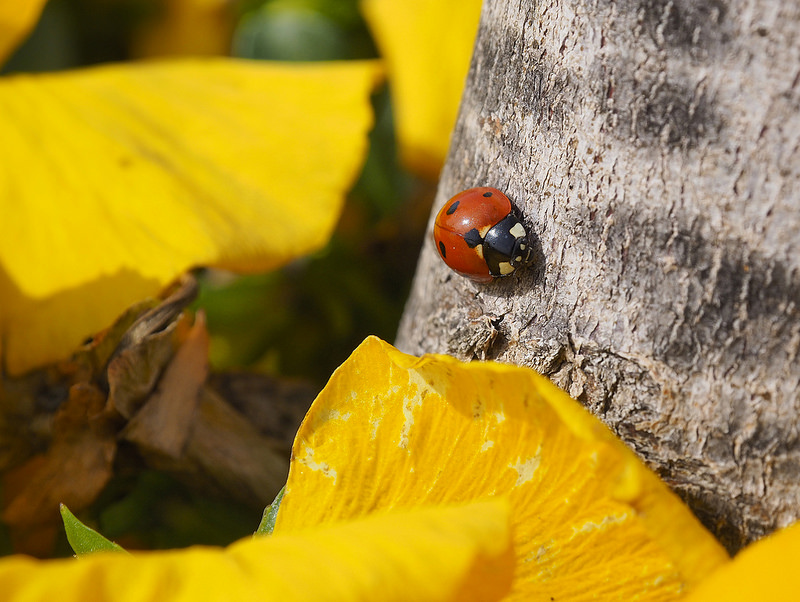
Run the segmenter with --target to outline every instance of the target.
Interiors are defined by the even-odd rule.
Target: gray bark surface
[[[533,367],[553,380],[602,419],[674,488],[731,551],[800,517],[800,357],[800,8],[794,1],[650,0],[609,2],[488,0],[484,7],[471,70],[431,219],[450,196],[471,186],[493,186],[505,191],[538,241],[537,266],[487,285],[474,284],[450,271],[440,260],[430,239],[426,241],[397,340],[398,347],[410,353],[440,352],[466,359],[491,359]]]

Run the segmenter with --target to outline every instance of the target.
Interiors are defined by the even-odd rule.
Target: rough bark
[[[800,517],[800,445],[798,438],[800,399],[800,186],[800,10],[797,4],[759,0],[623,0],[616,2],[486,0],[459,119],[431,218],[448,197],[469,186],[488,185],[505,190],[538,240],[539,262],[533,269],[483,286],[453,274],[439,259],[430,240],[425,244],[396,344],[410,353],[443,352],[470,359],[487,358],[530,366],[542,372],[597,414],[672,486],[731,550]]]

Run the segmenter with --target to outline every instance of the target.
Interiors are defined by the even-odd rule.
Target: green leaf
[[[60,512],[63,520],[68,541],[76,555],[80,556],[102,551],[109,551],[126,552],[122,547],[115,543],[110,541],[94,530],[85,525],[73,515],[65,505],[61,503]]]
[[[273,531],[279,508],[285,492],[285,486],[278,493],[273,501],[269,506],[265,508],[262,519],[254,535],[258,536],[263,535],[270,535]]]

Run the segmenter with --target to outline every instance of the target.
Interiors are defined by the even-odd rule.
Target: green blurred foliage
[[[373,99],[377,118],[364,168],[349,197],[333,238],[323,250],[272,273],[243,277],[201,271],[201,291],[194,308],[206,310],[212,341],[212,367],[219,369],[247,367],[277,375],[307,380],[321,388],[332,372],[369,333],[391,341],[395,335],[414,270],[434,191],[433,184],[416,179],[401,169],[396,158],[393,119],[388,91],[384,88]],[[113,479],[95,505],[79,517],[127,549],[179,547],[198,543],[223,545],[255,531],[262,512],[190,491],[166,475],[140,469]],[[239,19],[232,40],[232,54],[245,58],[279,60],[345,60],[377,57],[376,49],[358,9],[358,0],[245,0],[231,5]],[[4,68],[5,72],[57,70],[129,58],[130,43],[137,30],[157,18],[163,8],[162,0],[50,0],[35,31]],[[7,537],[0,527],[0,546]]]
[[[146,470],[141,472],[131,471],[112,480],[90,510],[79,517],[89,525],[127,550],[144,549],[167,549],[199,544],[206,545],[224,545],[253,533],[261,518],[261,512],[257,509],[188,489],[169,475],[156,471]]]
[[[274,0],[250,8],[244,14],[233,38],[233,54],[247,58],[288,61],[303,61],[371,58],[376,56],[376,50],[361,18],[356,0],[342,0],[338,2],[319,0]]]
[[[122,61],[130,58],[129,51],[130,40],[136,30],[158,15],[160,0],[49,0],[33,32],[2,67],[0,72],[33,72],[61,70],[113,61]]]
[[[8,526],[0,521],[0,556],[11,554],[14,552],[11,535]]]

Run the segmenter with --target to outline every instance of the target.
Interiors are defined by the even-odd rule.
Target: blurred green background
[[[369,333],[392,342],[407,297],[435,187],[403,170],[397,161],[390,94],[386,87],[373,96],[376,124],[370,136],[370,149],[361,174],[349,196],[335,234],[326,248],[270,274],[241,277],[215,271],[200,272],[201,292],[194,306],[205,309],[212,338],[211,363],[216,370],[247,368],[277,376],[308,381],[319,391],[335,369]],[[164,46],[170,53],[181,28],[206,36],[197,46],[209,45],[204,27],[220,38],[234,57],[284,61],[345,60],[378,57],[356,0],[288,0],[220,2],[218,24],[205,15],[202,27],[178,20],[197,18],[186,12],[187,0],[50,0],[35,31],[2,69],[4,73],[59,70],[153,56]],[[149,471],[115,478],[90,512],[78,517],[128,547],[178,547],[195,543],[224,544],[254,531],[260,519],[260,510],[190,491],[166,475]],[[62,541],[61,553],[70,553]],[[11,551],[6,537],[4,551]]]

